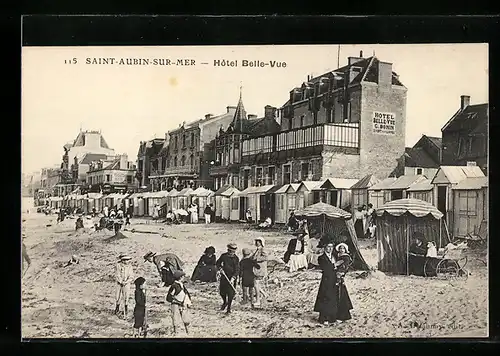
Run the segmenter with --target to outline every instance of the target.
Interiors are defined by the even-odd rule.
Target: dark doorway
[[[266,195],[260,195],[259,197],[260,207],[258,216],[256,217],[256,221],[259,222],[261,222],[265,220],[267,216],[267,213],[268,207],[266,203]]]
[[[403,191],[401,190],[394,190],[392,191],[391,192],[391,201],[394,200],[403,199]]]
[[[240,197],[240,203],[239,216],[239,220],[243,221],[247,218],[245,217],[246,205],[246,197]]]
[[[328,202],[330,205],[337,206],[338,192],[339,191],[333,190],[335,191],[330,191],[330,201]]]
[[[444,217],[446,217],[446,204],[447,190],[447,186],[438,186],[437,199],[437,206],[439,211],[443,213]]]
[[[268,209],[268,215],[265,217],[270,216],[272,221],[274,222],[275,218],[275,209],[276,195],[274,194],[267,194],[266,197],[266,201]]]

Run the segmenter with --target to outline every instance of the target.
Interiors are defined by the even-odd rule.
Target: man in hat
[[[115,314],[118,314],[120,310],[120,306],[123,298],[124,308],[124,318],[126,318],[128,310],[128,301],[129,297],[130,285],[133,281],[133,270],[130,264],[131,257],[124,254],[119,255],[119,260],[116,266],[116,271],[115,276],[117,284],[116,303]]]
[[[219,291],[223,301],[221,308],[222,311],[227,308],[227,314],[231,314],[231,305],[236,293],[237,276],[239,275],[239,259],[236,255],[237,246],[234,242],[227,245],[227,251],[220,256],[216,263],[216,265],[221,274]]]
[[[263,289],[263,283],[267,275],[267,263],[268,257],[267,253],[264,248],[265,246],[265,240],[263,237],[255,238],[255,243],[256,249],[253,254],[252,258],[259,266],[259,268],[254,270],[255,279],[254,282],[254,286],[256,294],[256,299],[254,304],[255,308],[260,306],[260,294],[264,292]]]
[[[152,252],[148,252],[144,257],[145,261],[152,263],[156,266],[162,282],[160,286],[162,285],[168,287],[172,284],[174,280],[173,275],[174,271],[182,271],[183,263],[179,258],[179,257],[172,253],[167,253],[159,255]]]

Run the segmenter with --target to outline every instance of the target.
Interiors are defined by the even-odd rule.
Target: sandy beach
[[[147,307],[151,338],[172,338],[172,332],[169,306],[165,300],[167,289],[156,287],[160,280],[153,265],[143,262],[143,255],[149,251],[160,253],[173,252],[183,260],[187,277],[191,275],[197,261],[206,247],[212,245],[216,248],[217,256],[224,252],[228,242],[237,242],[240,255],[242,247],[252,247],[255,236],[264,236],[271,260],[280,260],[291,236],[282,231],[258,231],[243,224],[177,225],[169,226],[147,220],[132,219],[132,231],[122,231],[126,238],[114,240],[112,231],[75,233],[73,218],[57,224],[55,215],[48,216],[23,209],[25,246],[33,263],[22,281],[22,338],[126,338],[132,336],[132,312],[126,321],[113,314],[115,292],[114,269],[118,254],[126,253],[133,257],[132,263],[135,275],[145,277],[148,282]],[[480,254],[470,251],[468,270],[472,273],[467,280],[447,280],[408,276],[389,276],[377,271],[364,278],[357,278],[360,272],[353,271],[348,274],[346,282],[354,307],[352,320],[339,325],[325,327],[317,324],[317,314],[312,311],[321,276],[320,272],[313,270],[297,273],[287,273],[281,265],[271,269],[267,289],[268,297],[261,308],[254,310],[236,301],[231,315],[227,316],[219,311],[221,301],[217,284],[188,283],[193,302],[191,334],[178,337],[213,338],[335,338],[440,337],[458,335],[487,336],[488,285],[485,253]],[[361,241],[362,253],[369,265],[376,266],[377,258],[374,241]],[[81,263],[67,267],[60,266],[76,254]],[[92,226],[91,220],[84,220],[87,227]],[[132,295],[128,307],[134,309]],[[282,284],[272,283],[277,278]]]

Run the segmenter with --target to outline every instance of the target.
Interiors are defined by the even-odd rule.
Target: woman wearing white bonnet
[[[252,256],[252,258],[258,263],[260,267],[259,269],[255,268],[254,269],[255,280],[254,285],[256,293],[256,297],[254,305],[256,307],[260,307],[260,295],[263,287],[262,282],[267,276],[267,262],[268,256],[264,248],[265,246],[265,240],[262,236],[255,239],[255,243],[256,249]]]

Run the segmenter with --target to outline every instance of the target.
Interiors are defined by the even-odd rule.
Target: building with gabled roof
[[[450,166],[457,165],[463,166],[474,164],[478,165],[486,175],[487,174],[488,158],[488,131],[489,109],[488,103],[470,105],[470,96],[462,95],[459,109],[448,121],[442,128],[442,141],[443,147],[442,160],[441,164]]]
[[[250,177],[252,186],[257,184],[260,171],[271,167],[276,176],[276,184],[280,185],[308,180],[318,180],[324,177],[334,177],[350,179],[360,179],[369,174],[385,178],[393,171],[399,157],[405,149],[406,111],[406,97],[407,89],[393,69],[392,63],[383,62],[374,56],[364,59],[361,52],[359,57],[349,57],[347,65],[315,77],[308,76],[306,81],[291,90],[287,102],[277,111],[281,130],[276,133],[265,132],[245,139],[242,146],[242,171],[239,175]]]
[[[87,174],[86,180],[88,184],[87,191],[92,192],[113,193],[123,193],[135,190],[136,186],[135,182],[136,168],[134,162],[129,161],[127,153],[126,154],[106,158],[91,162]]]
[[[442,150],[442,145],[441,138],[423,135],[412,148],[405,148],[405,152],[398,160],[397,166],[389,176],[398,177],[404,175],[425,175],[430,178],[433,178],[440,166]]]

